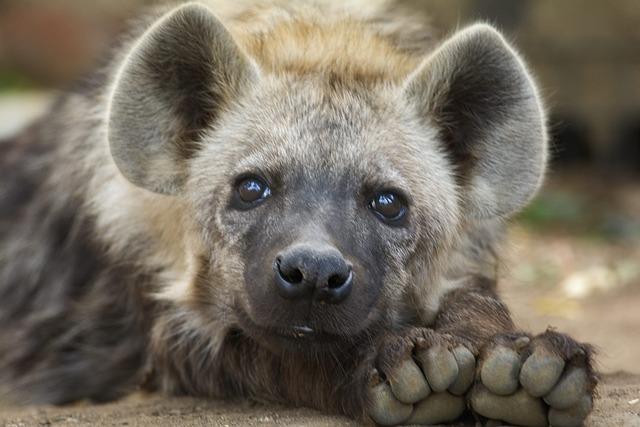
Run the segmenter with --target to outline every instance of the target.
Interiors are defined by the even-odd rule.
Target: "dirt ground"
[[[286,425],[310,427],[355,426],[354,422],[343,418],[327,416],[310,410],[279,407],[250,406],[242,403],[214,402],[188,398],[168,399],[156,396],[143,396],[137,395],[120,402],[96,406],[77,406],[62,408],[47,407],[18,410],[9,410],[0,414],[0,425],[6,427],[41,426],[71,427],[86,426],[138,426],[142,427],[209,426],[231,427],[236,426],[262,426],[266,427]],[[618,427],[623,426],[636,427],[640,425],[640,377],[626,374],[606,375],[600,389],[601,396],[586,426],[594,426]]]

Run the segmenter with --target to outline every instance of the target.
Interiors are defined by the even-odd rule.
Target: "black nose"
[[[353,274],[351,266],[337,249],[330,246],[298,244],[288,248],[277,256],[274,265],[276,289],[282,297],[293,300],[300,299],[312,299],[333,304],[341,303],[346,299],[351,291],[353,282]]]

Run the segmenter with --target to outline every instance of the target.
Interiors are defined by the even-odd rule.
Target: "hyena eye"
[[[237,192],[241,201],[245,203],[253,203],[265,199],[271,195],[271,191],[264,181],[256,177],[249,177],[240,181],[237,187]]]
[[[369,203],[369,206],[377,216],[386,222],[394,222],[398,221],[404,217],[407,211],[406,204],[401,196],[393,192],[387,192],[379,192],[373,197]]]

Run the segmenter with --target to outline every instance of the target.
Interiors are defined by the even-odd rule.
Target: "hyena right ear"
[[[429,124],[437,126],[445,151],[449,154],[462,188],[462,196],[467,216],[478,219],[508,216],[524,206],[540,186],[546,165],[547,141],[545,117],[535,86],[520,58],[497,31],[488,25],[476,24],[455,34],[438,48],[408,80],[405,87],[405,95],[417,108],[419,113]]]
[[[112,156],[119,169],[128,180],[139,186],[158,193],[173,194],[180,192],[187,178],[187,161],[197,148],[198,137],[202,130],[211,125],[222,110],[257,78],[257,68],[240,50],[229,33],[207,7],[196,3],[189,3],[175,9],[164,16],[143,34],[126,57],[118,73],[111,95],[108,122],[108,137]]]

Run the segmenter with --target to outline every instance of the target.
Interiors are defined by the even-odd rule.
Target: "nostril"
[[[285,273],[283,273],[283,278],[289,282],[295,284],[300,283],[302,282],[304,277],[302,273],[299,269],[293,269],[289,272]]]
[[[328,287],[331,289],[339,288],[346,283],[347,279],[349,277],[341,274],[335,274],[331,276],[330,276],[328,280]]]
[[[315,294],[315,299],[321,302],[324,302],[332,304],[337,304],[342,302],[347,299],[353,287],[353,271],[349,269],[345,276],[342,272],[333,274],[326,280],[326,287],[317,288]]]
[[[308,278],[305,278],[302,270],[295,265],[300,264],[290,259],[277,257],[273,265],[275,276],[275,287],[277,292],[285,299],[294,300],[310,297],[313,292],[313,284],[308,282]]]
[[[304,278],[303,274],[299,269],[294,267],[290,268],[283,268],[281,264],[281,259],[277,257],[276,262],[278,271],[282,278],[288,282],[293,284],[297,284],[302,282]]]

